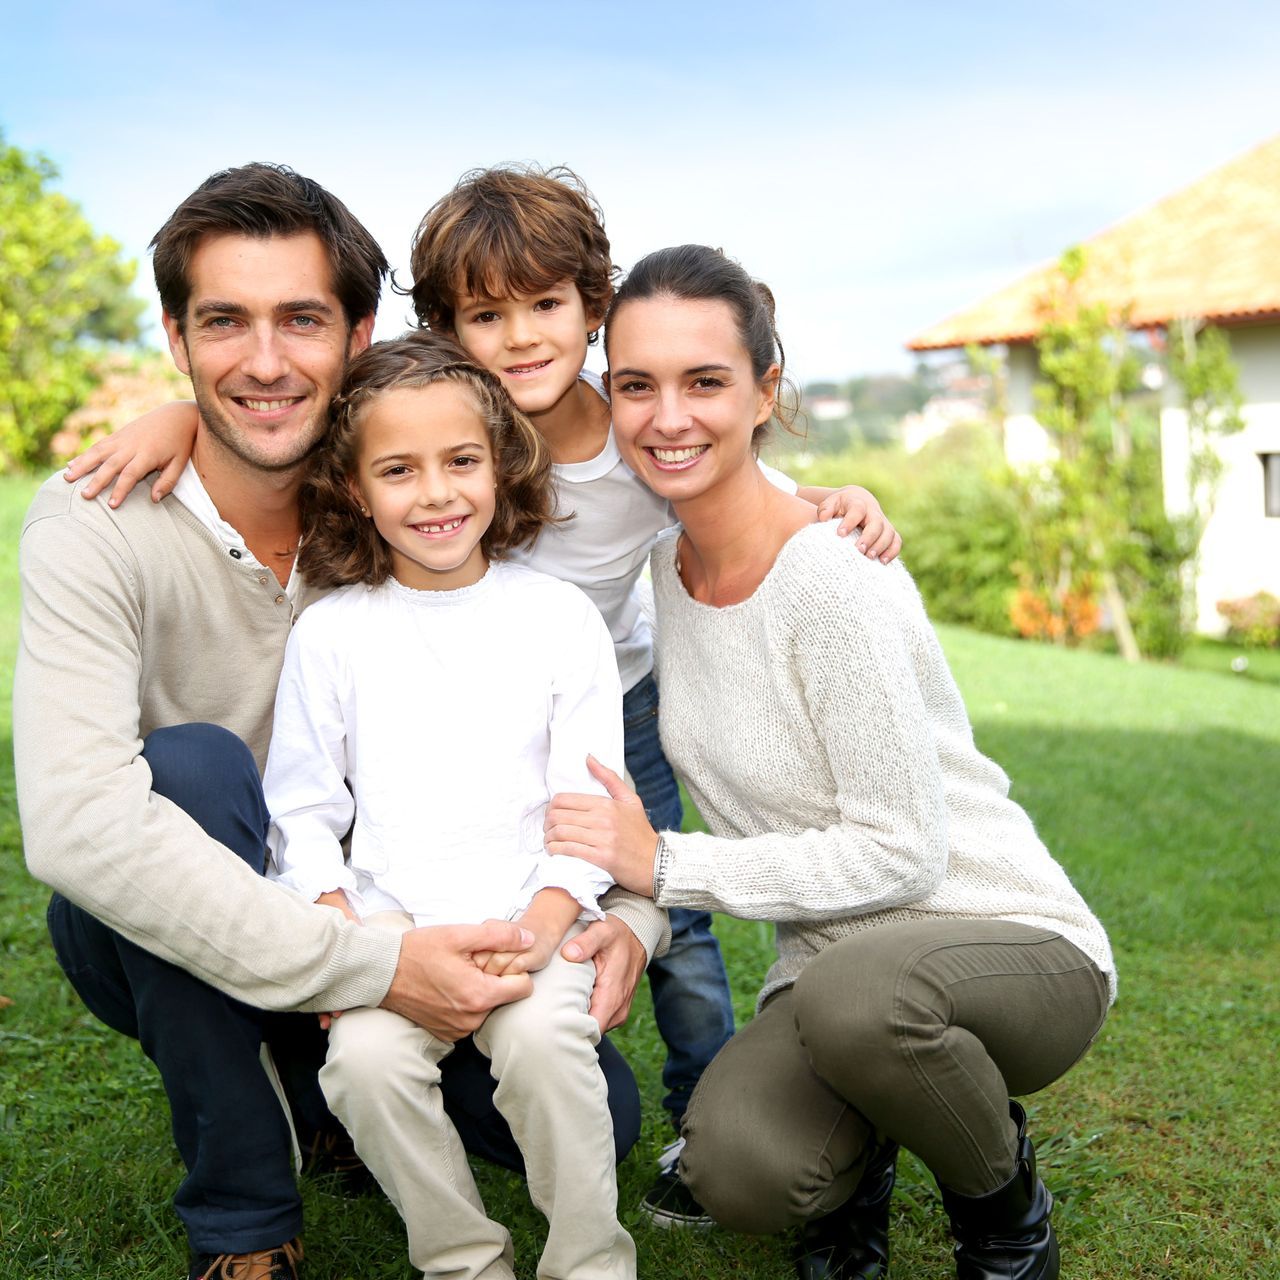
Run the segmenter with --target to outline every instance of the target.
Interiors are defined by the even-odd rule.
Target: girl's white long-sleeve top
[[[605,873],[585,861],[545,853],[542,822],[549,798],[558,791],[604,793],[586,769],[587,753],[622,773],[621,691],[611,638],[598,612],[578,588],[524,567],[496,561],[477,585],[451,591],[416,591],[390,578],[378,588],[359,585],[338,590],[305,611],[290,636],[276,701],[274,728],[263,785],[272,819],[269,841],[273,876],[311,900],[337,887],[349,891],[361,912],[404,909],[420,924],[471,923],[517,915],[541,888],[560,887],[575,897],[587,918],[602,918],[596,899],[613,883]],[[342,839],[351,830],[349,862],[343,857]]]

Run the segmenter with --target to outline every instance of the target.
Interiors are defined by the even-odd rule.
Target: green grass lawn
[[[1029,1102],[1044,1177],[1057,1196],[1065,1275],[1073,1277],[1280,1277],[1280,1143],[1276,1141],[1278,970],[1276,819],[1266,807],[1280,796],[1280,687],[1270,680],[1241,679],[1220,661],[1206,670],[1143,665],[943,629],[944,645],[969,704],[980,745],[1010,772],[1017,797],[1111,931],[1120,970],[1121,998],[1096,1048],[1068,1077]],[[43,930],[44,891],[23,872],[8,751],[0,775],[0,995],[13,1002],[0,1009],[0,1276],[159,1280],[185,1274],[183,1240],[168,1202],[179,1174],[158,1079],[135,1045],[103,1029],[82,1008],[56,970]],[[349,1203],[316,1182],[305,1186],[310,1279],[408,1276],[399,1220],[379,1197]],[[776,1278],[791,1274],[785,1243],[714,1232],[697,1236],[660,1233],[631,1216],[643,1277]],[[932,1182],[917,1163],[904,1160],[894,1207],[894,1274],[900,1278],[950,1275],[947,1236]],[[660,1112],[659,1044],[644,992],[620,1041],[636,1067],[646,1104],[645,1136],[620,1171],[620,1200],[629,1214],[653,1174],[652,1159],[668,1138]],[[0,669],[11,673],[17,613],[12,553],[30,481],[0,481]],[[483,1168],[480,1186],[492,1213],[512,1226],[523,1276],[532,1276],[543,1226],[517,1179]],[[772,946],[766,926],[719,920],[740,1018],[747,1017]],[[8,740],[7,703],[0,728]]]

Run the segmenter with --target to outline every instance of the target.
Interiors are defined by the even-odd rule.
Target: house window
[[[1280,517],[1280,453],[1259,454],[1263,467],[1265,516],[1270,517]]]

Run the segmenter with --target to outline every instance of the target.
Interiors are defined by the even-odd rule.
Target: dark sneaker
[[[367,1194],[377,1189],[376,1180],[355,1150],[353,1143],[346,1131],[340,1129],[315,1132],[309,1141],[301,1143],[303,1175],[316,1178],[335,1177],[344,1195],[354,1198]]]
[[[639,1208],[650,1220],[653,1226],[663,1229],[683,1229],[706,1230],[714,1225],[713,1220],[679,1177],[678,1162],[684,1143],[681,1139],[667,1146],[659,1160],[660,1174],[642,1198]]]
[[[188,1280],[299,1280],[299,1264],[304,1256],[301,1238],[295,1238],[277,1247],[241,1254],[200,1255],[195,1258],[188,1273]]]

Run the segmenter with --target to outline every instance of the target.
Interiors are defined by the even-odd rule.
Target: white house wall
[[[1216,609],[1217,601],[1245,597],[1264,589],[1280,596],[1280,518],[1265,516],[1261,454],[1280,453],[1280,325],[1260,325],[1229,330],[1233,355],[1239,370],[1246,428],[1236,435],[1221,439],[1218,446],[1224,469],[1214,508],[1200,545],[1194,606],[1196,630],[1208,634],[1222,634],[1226,623]],[[1015,466],[1036,465],[1052,456],[1052,444],[1034,416],[1034,386],[1037,370],[1036,350],[1029,343],[1009,348],[1005,435],[1006,457]],[[1161,413],[1162,464],[1166,509],[1172,514],[1185,513],[1188,503],[1187,468],[1189,457],[1185,410],[1169,405]]]
[[[1201,542],[1197,578],[1196,629],[1209,634],[1221,633],[1226,626],[1216,607],[1218,601],[1245,597],[1264,589],[1280,596],[1280,518],[1265,516],[1263,470],[1259,454],[1280,453],[1280,324],[1232,329],[1229,334],[1245,403],[1245,430],[1220,440],[1218,449],[1225,466],[1214,509]]]

